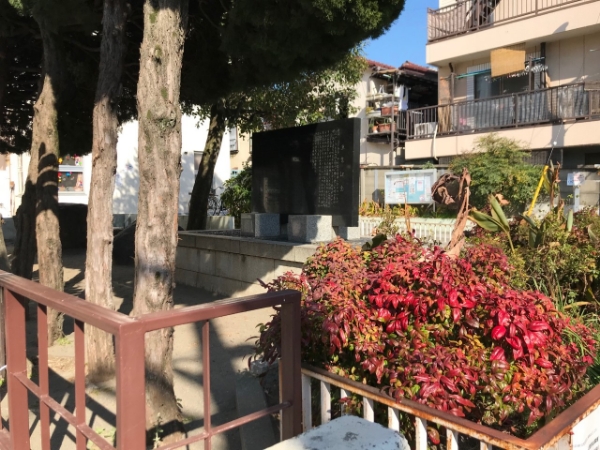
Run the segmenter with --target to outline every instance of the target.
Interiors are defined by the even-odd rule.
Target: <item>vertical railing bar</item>
[[[115,337],[116,379],[117,420],[116,424],[117,436],[117,450],[146,450],[146,411],[145,378],[145,334],[142,324],[135,322],[130,324],[121,326],[118,333]]]
[[[212,446],[212,441],[211,430],[212,426],[211,419],[211,391],[210,368],[210,321],[205,321],[202,325],[202,365],[203,375],[202,379],[203,383],[204,425],[204,428],[208,435],[204,446],[205,450],[211,450]]]
[[[398,432],[400,432],[399,412],[396,408],[388,407],[388,428]]]
[[[363,418],[371,422],[374,422],[375,417],[374,416],[374,404],[373,400],[365,397],[363,397]]]
[[[416,443],[415,450],[427,450],[427,421],[419,417],[415,417],[416,437]]]
[[[480,450],[492,450],[492,445],[487,443],[483,441],[480,441]]]
[[[45,305],[37,304],[37,320],[38,342],[38,370],[40,393],[43,397],[49,394],[48,342],[48,333],[47,308]],[[40,422],[41,442],[42,450],[50,450],[50,409],[44,402],[40,402],[39,406],[40,410]]]
[[[74,320],[75,346],[75,413],[77,425],[82,425],[86,423],[86,409],[85,386],[85,350],[84,323],[78,320]],[[87,439],[78,427],[76,433],[76,446],[77,450],[86,450]]]
[[[301,364],[301,331],[299,318],[301,314],[300,303],[300,292],[295,292],[284,299],[281,306],[281,322],[282,326],[281,341],[282,354],[280,364],[281,375],[280,382],[280,402],[291,402],[291,407],[283,410],[281,414],[281,434],[283,439],[291,439],[302,432],[302,387]]]
[[[349,398],[350,396],[350,392],[345,389],[341,388],[340,389],[340,400],[344,399],[345,398]],[[341,406],[341,413],[342,415],[346,415],[346,408],[347,410],[345,403],[342,403]]]
[[[12,449],[30,449],[29,426],[28,395],[26,387],[18,381],[15,375],[26,373],[27,369],[26,360],[26,341],[25,312],[26,302],[22,299],[16,297],[9,289],[3,288],[6,314],[6,320],[7,378],[9,413],[9,423]]]
[[[320,381],[320,401],[321,421],[321,425],[328,423],[331,419],[331,388],[330,384],[322,381]]]
[[[312,396],[311,379],[309,376],[302,374],[302,408],[303,430],[305,432],[309,431],[312,427]]]
[[[446,450],[458,450],[459,446],[458,443],[459,433],[450,429],[447,429],[447,443]]]

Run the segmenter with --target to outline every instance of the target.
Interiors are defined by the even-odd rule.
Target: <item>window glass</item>
[[[230,152],[236,152],[238,151],[237,140],[237,130],[235,126],[228,131],[230,132],[229,136]]]
[[[203,152],[199,151],[194,151],[194,170],[196,173],[199,169],[201,163],[202,155]]]
[[[83,172],[77,171],[63,171],[58,173],[58,187],[59,191],[66,192],[84,192],[83,176]]]
[[[59,159],[58,186],[58,190],[62,192],[84,192],[83,158],[77,155],[67,155]]]

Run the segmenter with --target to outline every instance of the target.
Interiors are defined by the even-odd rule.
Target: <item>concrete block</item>
[[[200,248],[199,253],[197,271],[200,273],[208,275],[215,275],[216,260],[216,256],[214,251],[201,249]]]
[[[288,240],[294,242],[313,243],[330,241],[332,238],[332,217],[323,215],[290,215],[288,225]]]
[[[302,264],[291,262],[287,264],[275,264],[274,278],[281,276],[288,272],[291,272],[296,274],[300,274],[302,270]]]
[[[271,281],[274,277],[275,265],[275,261],[270,258],[264,258],[251,256],[241,255],[240,280],[249,283],[257,283],[257,279],[260,279],[267,283]]]
[[[260,410],[268,408],[264,392],[259,380],[248,372],[242,372],[237,376],[236,383],[236,405],[238,417],[242,417]],[[267,416],[249,423],[240,427],[240,433],[242,450],[262,450],[277,443],[270,417]]]
[[[198,262],[199,256],[199,252],[197,249],[189,247],[178,247],[176,251],[176,268],[181,268],[186,270],[197,271]]]
[[[346,415],[338,418],[326,424],[313,429],[294,438],[286,440],[267,449],[272,450],[351,450],[368,450],[372,449],[383,450],[410,450],[410,446],[404,436],[383,426],[358,417]]]
[[[238,237],[211,235],[203,234],[205,235],[197,235],[196,240],[196,247],[201,249],[222,251],[232,253],[239,253],[240,245],[240,238]]]
[[[294,261],[294,248],[296,244],[288,242],[272,241],[249,239],[240,239],[240,253],[244,255],[292,261]]]
[[[178,247],[196,247],[196,239],[197,235],[196,233],[188,232],[179,232]]]
[[[235,229],[235,220],[233,216],[208,216],[207,219],[207,230],[231,230]]]
[[[182,269],[177,268],[175,274],[175,280],[177,284],[180,284],[193,287],[197,287],[197,276],[198,276],[197,272],[188,270]]]
[[[266,289],[265,289],[260,285],[256,283],[250,283],[240,282],[239,286],[236,291],[230,294],[225,294],[231,296],[235,298],[238,297],[243,297],[247,296],[263,294],[267,293]]]
[[[337,236],[343,239],[348,240],[357,240],[361,238],[361,233],[359,227],[350,227],[340,226],[338,227],[334,227],[334,231]]]
[[[254,214],[250,213],[243,213],[241,216],[241,236],[247,236],[254,237],[255,233],[254,224]]]
[[[299,245],[295,247],[295,255],[294,253],[296,263],[305,264],[307,259],[313,255],[314,255],[318,247],[317,245],[306,244],[304,245]]]
[[[236,280],[240,280],[241,270],[241,255],[237,254],[222,252],[216,252],[215,267],[215,276]]]
[[[254,216],[254,236],[260,238],[279,237],[280,233],[280,214],[271,214],[255,213]]]

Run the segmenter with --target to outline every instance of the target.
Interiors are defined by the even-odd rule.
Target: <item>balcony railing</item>
[[[490,98],[409,110],[407,116],[407,139],[429,138],[433,136],[468,133],[502,129],[528,125],[557,122],[572,119],[600,119],[600,90],[586,90],[583,83]]]
[[[428,38],[429,42],[457,35],[487,27],[492,25],[543,12],[564,7],[587,0],[461,0],[452,5],[435,10],[428,9]]]

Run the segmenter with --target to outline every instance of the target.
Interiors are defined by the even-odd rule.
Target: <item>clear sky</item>
[[[406,0],[403,12],[386,33],[376,40],[366,42],[365,53],[367,58],[397,67],[407,60],[417,64],[425,65],[425,48],[427,40],[427,8],[438,9],[439,0]]]

